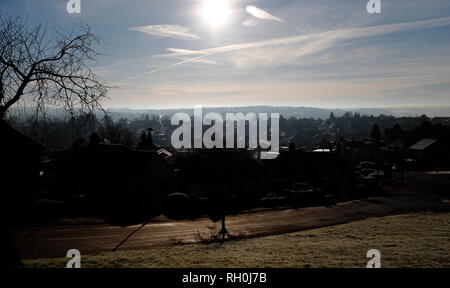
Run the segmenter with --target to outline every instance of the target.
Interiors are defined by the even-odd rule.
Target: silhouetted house
[[[373,140],[369,139],[364,140],[348,140],[342,141],[339,145],[339,149],[337,149],[342,159],[345,159],[352,163],[355,167],[359,162],[368,161],[379,162],[379,150],[376,144]]]
[[[395,163],[401,161],[401,160],[404,156],[404,154],[406,146],[403,140],[399,139],[396,140],[385,145],[380,148],[381,155],[381,159],[385,162]]]
[[[419,168],[436,168],[437,166],[448,165],[449,149],[448,145],[437,139],[431,138],[424,138],[419,141],[408,148],[408,156],[417,161]]]
[[[438,139],[426,138],[424,139],[422,139],[416,143],[409,147],[410,152],[414,153],[418,156],[422,156],[426,154],[425,153],[429,152],[435,148],[438,141]]]
[[[20,213],[25,212],[22,208],[26,208],[31,201],[36,197],[39,190],[39,179],[42,156],[44,150],[44,146],[25,135],[10,127],[4,122],[0,120],[0,156],[1,162],[0,166],[2,201],[10,212],[20,211]]]
[[[241,151],[225,149],[204,149],[178,155],[175,163],[178,176],[178,188],[180,192],[190,195],[194,195],[202,197],[212,197],[217,193],[224,193],[237,196],[243,206],[250,206],[267,193],[272,187],[275,176],[275,171],[271,168],[257,160],[251,158],[246,151]]]
[[[151,216],[160,213],[164,208],[164,203],[166,196],[173,192],[172,188],[174,175],[161,157],[155,151],[143,151],[131,150],[124,146],[118,145],[97,144],[86,147],[74,152],[63,159],[46,162],[44,174],[49,177],[62,180],[60,189],[66,192],[64,197],[69,200],[77,197],[84,196],[93,199],[95,212],[101,211],[117,218],[123,218],[137,216]]]
[[[322,182],[325,177],[333,177],[339,173],[339,154],[332,152],[305,152],[301,150],[291,150],[287,151],[281,152],[277,159],[273,160],[273,167],[280,172],[280,176],[285,179],[292,182],[301,182],[318,183]]]

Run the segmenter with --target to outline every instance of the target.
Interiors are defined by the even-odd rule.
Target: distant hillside
[[[346,112],[357,113],[361,115],[376,116],[383,114],[398,117],[411,117],[425,115],[429,117],[450,117],[450,106],[436,107],[407,107],[385,108],[362,108],[340,109],[329,109],[312,107],[273,106],[243,106],[241,107],[211,107],[203,108],[203,113],[214,112],[223,114],[228,113],[236,113],[240,112],[245,114],[250,112],[257,113],[280,113],[283,117],[288,118],[292,117],[301,118],[328,119],[331,112],[337,117],[343,116]],[[193,108],[175,109],[140,109],[118,108],[112,108],[107,110],[112,118],[117,121],[120,118],[135,119],[143,114],[154,115],[165,115],[170,116],[175,113],[182,112],[193,114]],[[64,118],[64,111],[61,109],[48,109],[47,116],[58,118]],[[97,112],[98,117],[102,118],[102,112]],[[27,108],[29,114],[34,110]],[[24,113],[15,113],[20,117]]]
[[[358,113],[362,115],[369,115],[377,116],[382,114],[395,116],[397,117],[420,116],[424,114],[430,117],[446,117],[450,116],[450,106],[446,107],[440,107],[410,108],[406,107],[402,108],[365,108],[343,109],[330,109],[311,107],[272,106],[244,106],[240,107],[213,107],[203,108],[203,113],[213,112],[222,113],[236,113],[240,112],[245,113],[253,112],[256,113],[280,113],[283,117],[288,118],[292,117],[301,118],[327,119],[331,113],[338,117],[342,116],[347,112]],[[170,116],[175,113],[180,112],[184,112],[189,114],[193,114],[193,109],[150,109],[122,109],[117,108],[108,110],[114,119],[123,118],[132,119],[142,114],[156,115],[166,115]]]

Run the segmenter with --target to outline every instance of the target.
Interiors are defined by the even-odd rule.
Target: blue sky
[[[102,36],[106,43],[100,49],[104,56],[99,57],[94,69],[99,76],[115,87],[109,93],[110,99],[103,104],[109,108],[188,108],[194,105],[215,106],[276,105],[309,106],[332,108],[423,106],[450,106],[450,0],[381,0],[382,14],[369,14],[366,10],[366,0],[315,1],[271,0],[81,0],[82,14],[67,14],[66,9],[67,0],[2,0],[0,4],[1,10],[30,17],[32,24],[45,22],[69,29],[80,18],[91,26],[94,32]]]

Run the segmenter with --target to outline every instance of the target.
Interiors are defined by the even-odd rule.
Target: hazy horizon
[[[384,115],[398,117],[419,117],[423,115],[430,117],[450,117],[450,106],[408,107],[379,107],[333,108],[302,106],[286,106],[264,105],[255,105],[253,106],[195,106],[203,108],[203,115],[210,112],[225,113],[278,113],[286,117],[306,118],[327,119],[332,112],[339,117],[343,115],[347,112],[358,113],[363,116],[375,116]],[[152,114],[166,115],[170,116],[178,112],[193,113],[194,106],[189,107],[171,108],[141,108],[137,109],[124,107],[120,107],[106,108],[105,111],[116,120],[120,118],[127,118],[131,119],[143,114],[154,115]],[[20,118],[29,113],[34,113],[34,108],[30,106],[28,107],[16,108],[12,110],[11,116],[16,116]],[[54,107],[47,110],[47,116],[65,117],[64,109]],[[97,115],[102,112],[99,109]]]
[[[263,105],[265,104],[257,105],[226,105],[222,106],[193,104],[189,107],[185,105],[183,106],[152,107],[151,106],[145,107],[134,108],[123,106],[103,107],[107,110],[118,110],[122,109],[137,110],[166,110],[189,109],[193,109],[194,107],[215,108],[234,108],[257,107],[274,107],[305,108],[323,109],[330,110],[344,110],[367,109],[424,109],[449,109],[450,113],[450,105],[434,106],[435,105],[425,106],[371,106],[363,107],[365,106],[349,107],[325,106],[316,106],[294,105]]]

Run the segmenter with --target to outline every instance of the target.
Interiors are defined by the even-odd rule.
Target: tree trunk
[[[221,222],[221,228],[222,226],[221,230],[223,231],[226,231],[225,222],[225,216],[223,216]]]
[[[213,241],[225,241],[227,238],[230,239],[232,238],[232,236],[227,230],[225,224],[225,215],[223,215],[221,221],[221,229],[218,234],[214,236]]]

